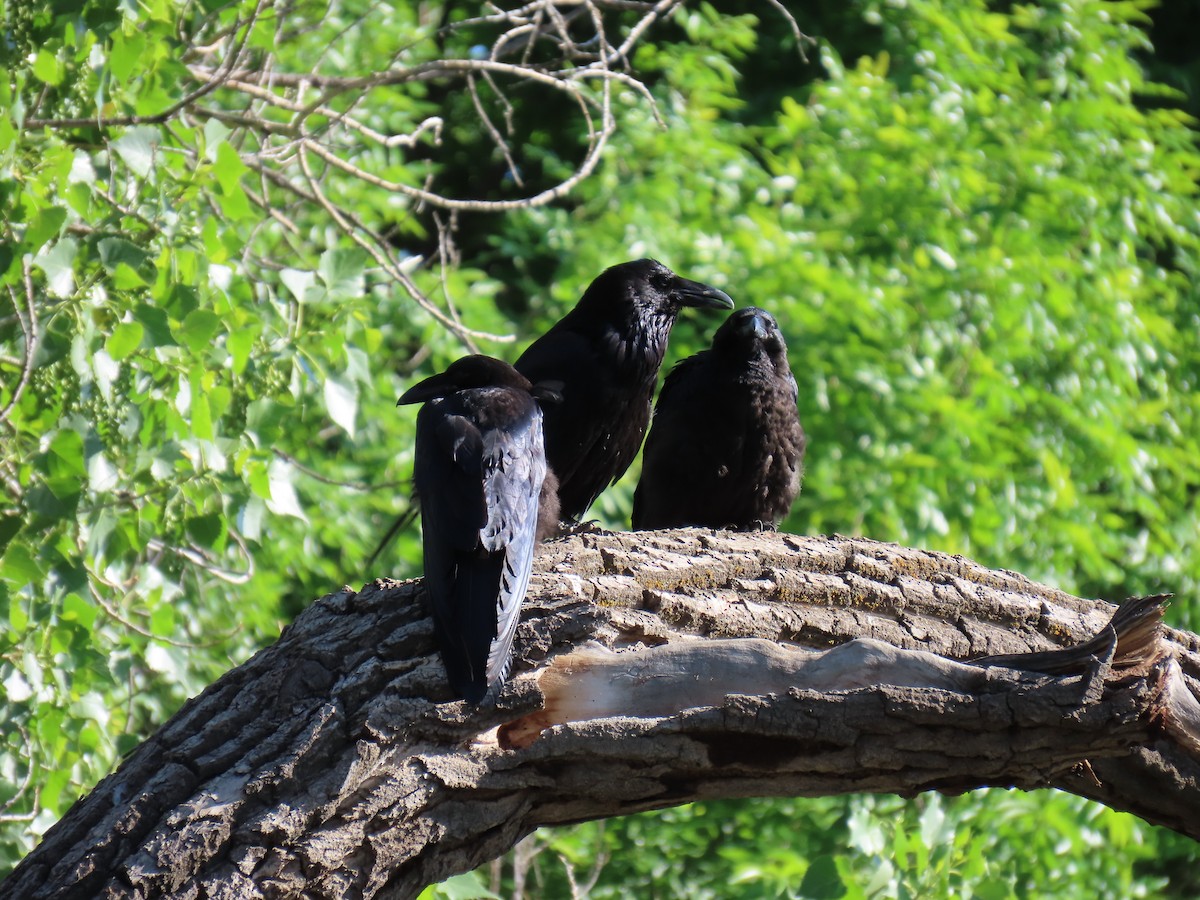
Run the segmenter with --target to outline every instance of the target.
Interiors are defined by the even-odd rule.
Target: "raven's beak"
[[[444,396],[455,391],[455,386],[447,381],[443,372],[429,377],[414,385],[402,394],[397,402],[397,406],[424,402]]]
[[[756,309],[751,316],[748,323],[749,329],[756,339],[761,340],[765,339],[771,331],[769,319],[766,314]]]
[[[735,333],[748,339],[761,340],[767,336],[768,332],[767,321],[760,315],[752,312],[731,323],[731,328]],[[743,309],[740,313],[747,313]]]
[[[727,294],[720,290],[705,284],[677,276],[673,291],[674,298],[683,306],[729,309],[734,308],[734,302]]]

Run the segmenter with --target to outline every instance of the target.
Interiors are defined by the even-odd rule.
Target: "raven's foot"
[[[598,520],[589,520],[582,522],[578,522],[568,519],[560,522],[558,536],[572,536],[586,534],[604,534],[608,532],[599,524]]]

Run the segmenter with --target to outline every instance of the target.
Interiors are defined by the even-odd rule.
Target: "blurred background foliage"
[[[0,876],[69,806],[190,696],[272,639],[312,599],[347,582],[419,575],[419,529],[409,529],[369,573],[362,566],[381,534],[408,503],[413,417],[392,407],[403,387],[474,347],[510,360],[563,313],[601,268],[646,254],[775,313],[788,339],[810,446],[804,487],[785,530],[860,535],[968,555],[1090,597],[1174,590],[1171,625],[1197,629],[1200,333],[1196,46],[1180,23],[1196,22],[1197,2],[1067,0],[1051,5],[928,0],[791,5],[808,39],[798,40],[774,4],[686,3],[642,37],[630,66],[649,91],[612,86],[616,128],[595,172],[555,202],[500,213],[437,208],[322,165],[302,195],[282,189],[267,165],[286,153],[244,125],[244,96],[223,88],[189,99],[205,57],[199,36],[242,41],[246,60],[335,77],[487,52],[488,24],[448,30],[467,15],[453,3],[322,2],[36,1],[5,5],[0,113]],[[1194,843],[1068,795],[990,791],[954,798],[859,797],[710,803],[535,835],[504,861],[429,890],[431,896],[531,895],[614,897],[1191,897],[1200,893]],[[388,181],[436,185],[443,196],[499,201],[529,196],[575,172],[588,147],[568,97],[511,86],[481,95],[509,137],[503,153],[468,93],[434,80],[364,87],[347,108],[381,134],[417,134],[410,148],[361,141],[338,148]],[[603,525],[626,528],[637,466],[593,508]],[[703,347],[717,322],[691,313],[675,329],[671,360]],[[364,246],[336,221],[348,209],[381,243]],[[279,134],[298,121],[284,109],[258,110]],[[610,9],[605,20],[618,38],[636,17]],[[372,252],[383,245],[412,290]]]

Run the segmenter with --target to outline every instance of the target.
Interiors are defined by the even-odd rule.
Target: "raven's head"
[[[508,363],[483,355],[476,354],[460,358],[454,362],[443,372],[425,379],[408,389],[398,400],[397,405],[420,403],[434,399],[448,396],[463,390],[487,387],[509,387],[528,392],[533,388],[530,382]]]
[[[610,314],[620,311],[634,312],[646,319],[665,317],[672,320],[684,306],[730,309],[734,306],[732,299],[724,292],[708,285],[681,277],[660,262],[652,259],[640,259],[610,267],[594,280],[585,293],[580,306],[605,304]]]
[[[767,311],[754,307],[746,307],[731,314],[714,335],[712,345],[714,353],[741,361],[760,359],[770,364],[778,371],[788,371],[787,348],[776,319]]]

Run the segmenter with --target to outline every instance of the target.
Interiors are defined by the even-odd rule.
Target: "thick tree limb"
[[[534,828],[674,805],[698,798],[969,789],[980,786],[1062,787],[1200,838],[1200,707],[1195,700],[1200,638],[1159,627],[1159,597],[1127,604],[1111,630],[1112,606],[1075,597],[966,560],[862,540],[688,531],[579,535],[544,547],[517,642],[519,675],[495,704],[474,709],[450,700],[416,583],[375,582],[357,593],[346,588],[315,603],[270,647],[196,697],[63,818],[0,889],[2,897],[411,897],[428,884],[497,856]],[[961,660],[995,654],[991,665],[965,665]]]

